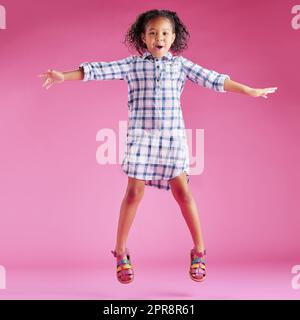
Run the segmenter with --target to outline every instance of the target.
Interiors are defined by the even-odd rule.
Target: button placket
[[[155,67],[156,84],[155,87],[157,87],[157,89],[160,89],[160,85],[161,79],[160,80],[161,74],[160,69],[161,71],[160,61],[159,63],[158,59],[155,59],[156,62]]]
[[[161,102],[160,100],[161,88],[161,68],[162,70],[161,61],[158,60],[160,59],[155,59],[155,67],[154,65],[155,72],[155,86],[154,84],[155,90],[155,112],[156,122],[156,127],[160,130],[162,125],[161,121],[162,117],[162,112],[159,106]]]

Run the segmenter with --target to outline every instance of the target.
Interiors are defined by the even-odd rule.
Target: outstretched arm
[[[81,80],[85,81],[92,80],[110,80],[117,79],[122,80],[126,79],[128,71],[131,67],[132,61],[134,60],[134,56],[130,56],[125,58],[113,61],[107,62],[103,61],[97,62],[85,62],[80,65],[78,70],[63,72],[57,71],[50,69],[46,72],[39,75],[39,76],[44,78],[44,82],[43,87],[49,88],[55,83],[60,83],[66,80]]]
[[[277,89],[277,87],[272,87],[261,89],[256,89],[239,83],[231,80],[229,79],[225,79],[224,84],[224,90],[229,92],[233,92],[245,94],[254,97],[258,97],[263,96],[261,97],[267,98],[267,94],[272,93],[274,93]]]
[[[78,70],[62,72],[50,69],[46,72],[39,75],[38,76],[43,78],[44,82],[42,87],[46,87],[46,89],[50,88],[54,83],[60,83],[67,80],[82,80],[84,76],[84,74],[82,68],[79,68]]]

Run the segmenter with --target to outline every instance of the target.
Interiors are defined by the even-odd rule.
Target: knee
[[[192,195],[189,190],[177,190],[174,192],[174,196],[176,200],[180,203],[190,203],[193,199]]]
[[[140,188],[131,188],[127,190],[126,194],[125,199],[127,203],[135,203],[139,202],[142,198],[144,193],[144,190]]]

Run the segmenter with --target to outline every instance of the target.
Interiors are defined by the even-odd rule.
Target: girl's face
[[[160,58],[164,56],[169,50],[175,39],[176,35],[172,29],[172,25],[169,19],[163,17],[160,17],[150,20],[145,28],[145,32],[141,36],[143,41],[146,45],[149,52],[155,57]]]

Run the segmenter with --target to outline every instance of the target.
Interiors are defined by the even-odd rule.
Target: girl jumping
[[[77,70],[61,72],[50,69],[46,72],[40,75],[44,80],[43,87],[49,88],[55,83],[60,83],[67,80],[108,80],[117,79],[126,80],[128,84],[128,104],[129,118],[127,131],[126,148],[121,167],[128,177],[128,183],[125,195],[121,204],[115,248],[111,251],[116,259],[117,266],[116,273],[117,279],[122,283],[131,283],[134,278],[133,266],[131,262],[129,251],[126,245],[127,238],[138,207],[143,197],[145,185],[172,192],[174,198],[178,204],[191,234],[194,246],[190,251],[189,275],[192,280],[200,282],[206,278],[206,250],[201,229],[197,206],[189,186],[189,153],[180,99],[186,79],[217,92],[232,92],[241,93],[254,97],[262,97],[267,98],[267,94],[276,92],[276,87],[257,89],[232,81],[229,76],[203,67],[178,54],[187,48],[189,32],[176,13],[168,10],[151,10],[138,15],[135,21],[130,27],[126,34],[124,43],[135,50],[138,54],[129,56],[117,61],[107,62],[86,62],[81,64]]]

